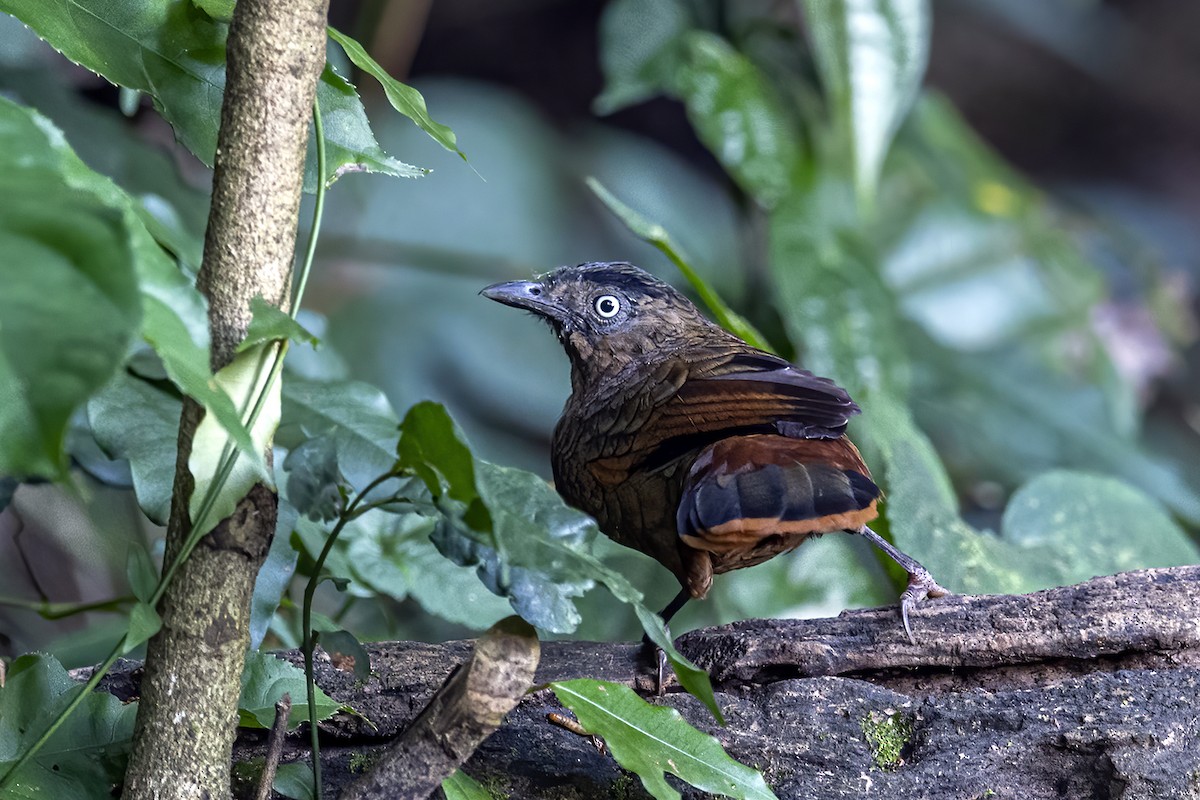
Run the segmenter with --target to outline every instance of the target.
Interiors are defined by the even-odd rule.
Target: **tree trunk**
[[[316,82],[323,65],[328,0],[238,0],[227,41],[227,78],[215,164],[213,193],[199,287],[208,298],[213,370],[229,364],[250,320],[250,301],[257,295],[284,308],[288,300],[305,153]],[[149,644],[133,749],[125,783],[125,798],[220,798],[230,795],[230,762],[254,581],[274,533],[278,499],[268,488],[258,484],[238,505],[235,511],[201,541],[176,576],[159,607],[164,627]],[[193,436],[203,411],[186,401],[181,421],[172,513],[167,537],[166,564],[178,553],[189,532],[188,504],[193,482],[187,466]]]

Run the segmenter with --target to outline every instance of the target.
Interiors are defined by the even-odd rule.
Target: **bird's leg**
[[[656,678],[655,689],[657,696],[662,697],[665,692],[665,674],[668,661],[665,651],[654,643],[646,633],[643,637],[644,645],[648,650],[652,649],[656,665]],[[668,636],[670,636],[669,621],[686,603],[691,597],[689,589],[684,587],[670,603],[658,614],[663,620]]]
[[[947,595],[949,591],[940,586],[925,567],[915,559],[902,552],[864,524],[857,532],[881,550],[906,571],[908,575],[907,587],[900,597],[901,612],[904,629],[911,643],[915,645],[916,641],[912,633],[909,621],[909,610],[926,598],[935,598]]]

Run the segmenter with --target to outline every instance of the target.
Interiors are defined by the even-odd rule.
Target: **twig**
[[[540,656],[539,644],[534,629],[518,617],[510,617],[497,623],[477,642],[470,659],[455,669],[412,724],[366,775],[348,787],[341,796],[342,800],[423,800],[472,755],[481,742],[499,727],[506,714],[516,706],[531,684]]]
[[[269,800],[272,793],[272,787],[282,753],[291,707],[291,700],[290,693],[285,693],[275,705],[275,719],[268,738],[266,758],[255,800]]]

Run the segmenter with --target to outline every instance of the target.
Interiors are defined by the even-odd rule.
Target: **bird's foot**
[[[665,696],[665,686],[668,663],[668,659],[665,652],[662,648],[655,646],[656,666],[656,677],[655,690],[656,696],[661,697]]]
[[[644,636],[644,655],[652,661],[655,681],[654,686],[655,695],[662,698],[665,694],[665,689],[668,666],[668,659],[664,650],[648,638]]]
[[[902,568],[906,571],[909,577],[906,590],[901,594],[900,603],[903,626],[910,643],[917,644],[909,620],[909,612],[919,603],[928,598],[937,598],[951,593],[938,584],[926,568],[915,559],[901,551],[889,542],[864,525],[855,532],[871,542]]]
[[[928,598],[938,598],[951,593],[937,583],[927,569],[919,565],[915,571],[910,572],[907,587],[900,597],[901,614],[904,628],[910,642],[915,645],[917,643],[912,631],[909,619],[909,612],[919,603]]]

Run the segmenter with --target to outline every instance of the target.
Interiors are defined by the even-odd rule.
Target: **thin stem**
[[[315,683],[313,657],[315,646],[311,620],[313,599],[317,586],[320,582],[323,566],[341,531],[349,521],[386,501],[369,504],[360,509],[359,504],[373,489],[396,476],[390,472],[379,476],[369,483],[345,509],[327,539],[315,562],[312,575],[306,585],[302,607],[302,630],[303,640],[302,649],[304,657],[312,756],[312,770],[316,800],[322,798],[322,782],[318,730],[316,716]]]
[[[65,602],[33,601],[0,596],[0,606],[6,606],[31,611],[48,620],[55,620],[90,611],[107,611],[116,613],[121,611],[120,606],[136,603],[136,598],[129,596],[124,596],[103,600],[73,603]]]
[[[312,658],[314,644],[311,632],[311,601],[315,577],[319,576],[324,560],[332,546],[332,542],[349,517],[349,513],[361,498],[377,484],[372,483],[346,510],[324,547],[315,572],[306,589],[302,615],[302,628],[305,663],[306,687],[312,748],[312,769],[316,800],[321,800],[323,794],[318,735],[315,714],[316,705]],[[314,95],[313,121],[316,155],[316,194],[310,234],[299,276],[290,316],[295,320],[308,279],[315,253],[323,216],[326,187],[325,179],[326,153],[319,102]]]
[[[313,123],[317,154],[317,181],[312,226],[297,282],[290,314],[295,319],[301,306],[301,300],[304,294],[314,258],[323,214],[326,190],[325,177],[326,158],[323,131],[323,124],[320,113],[319,101],[314,97]]]

